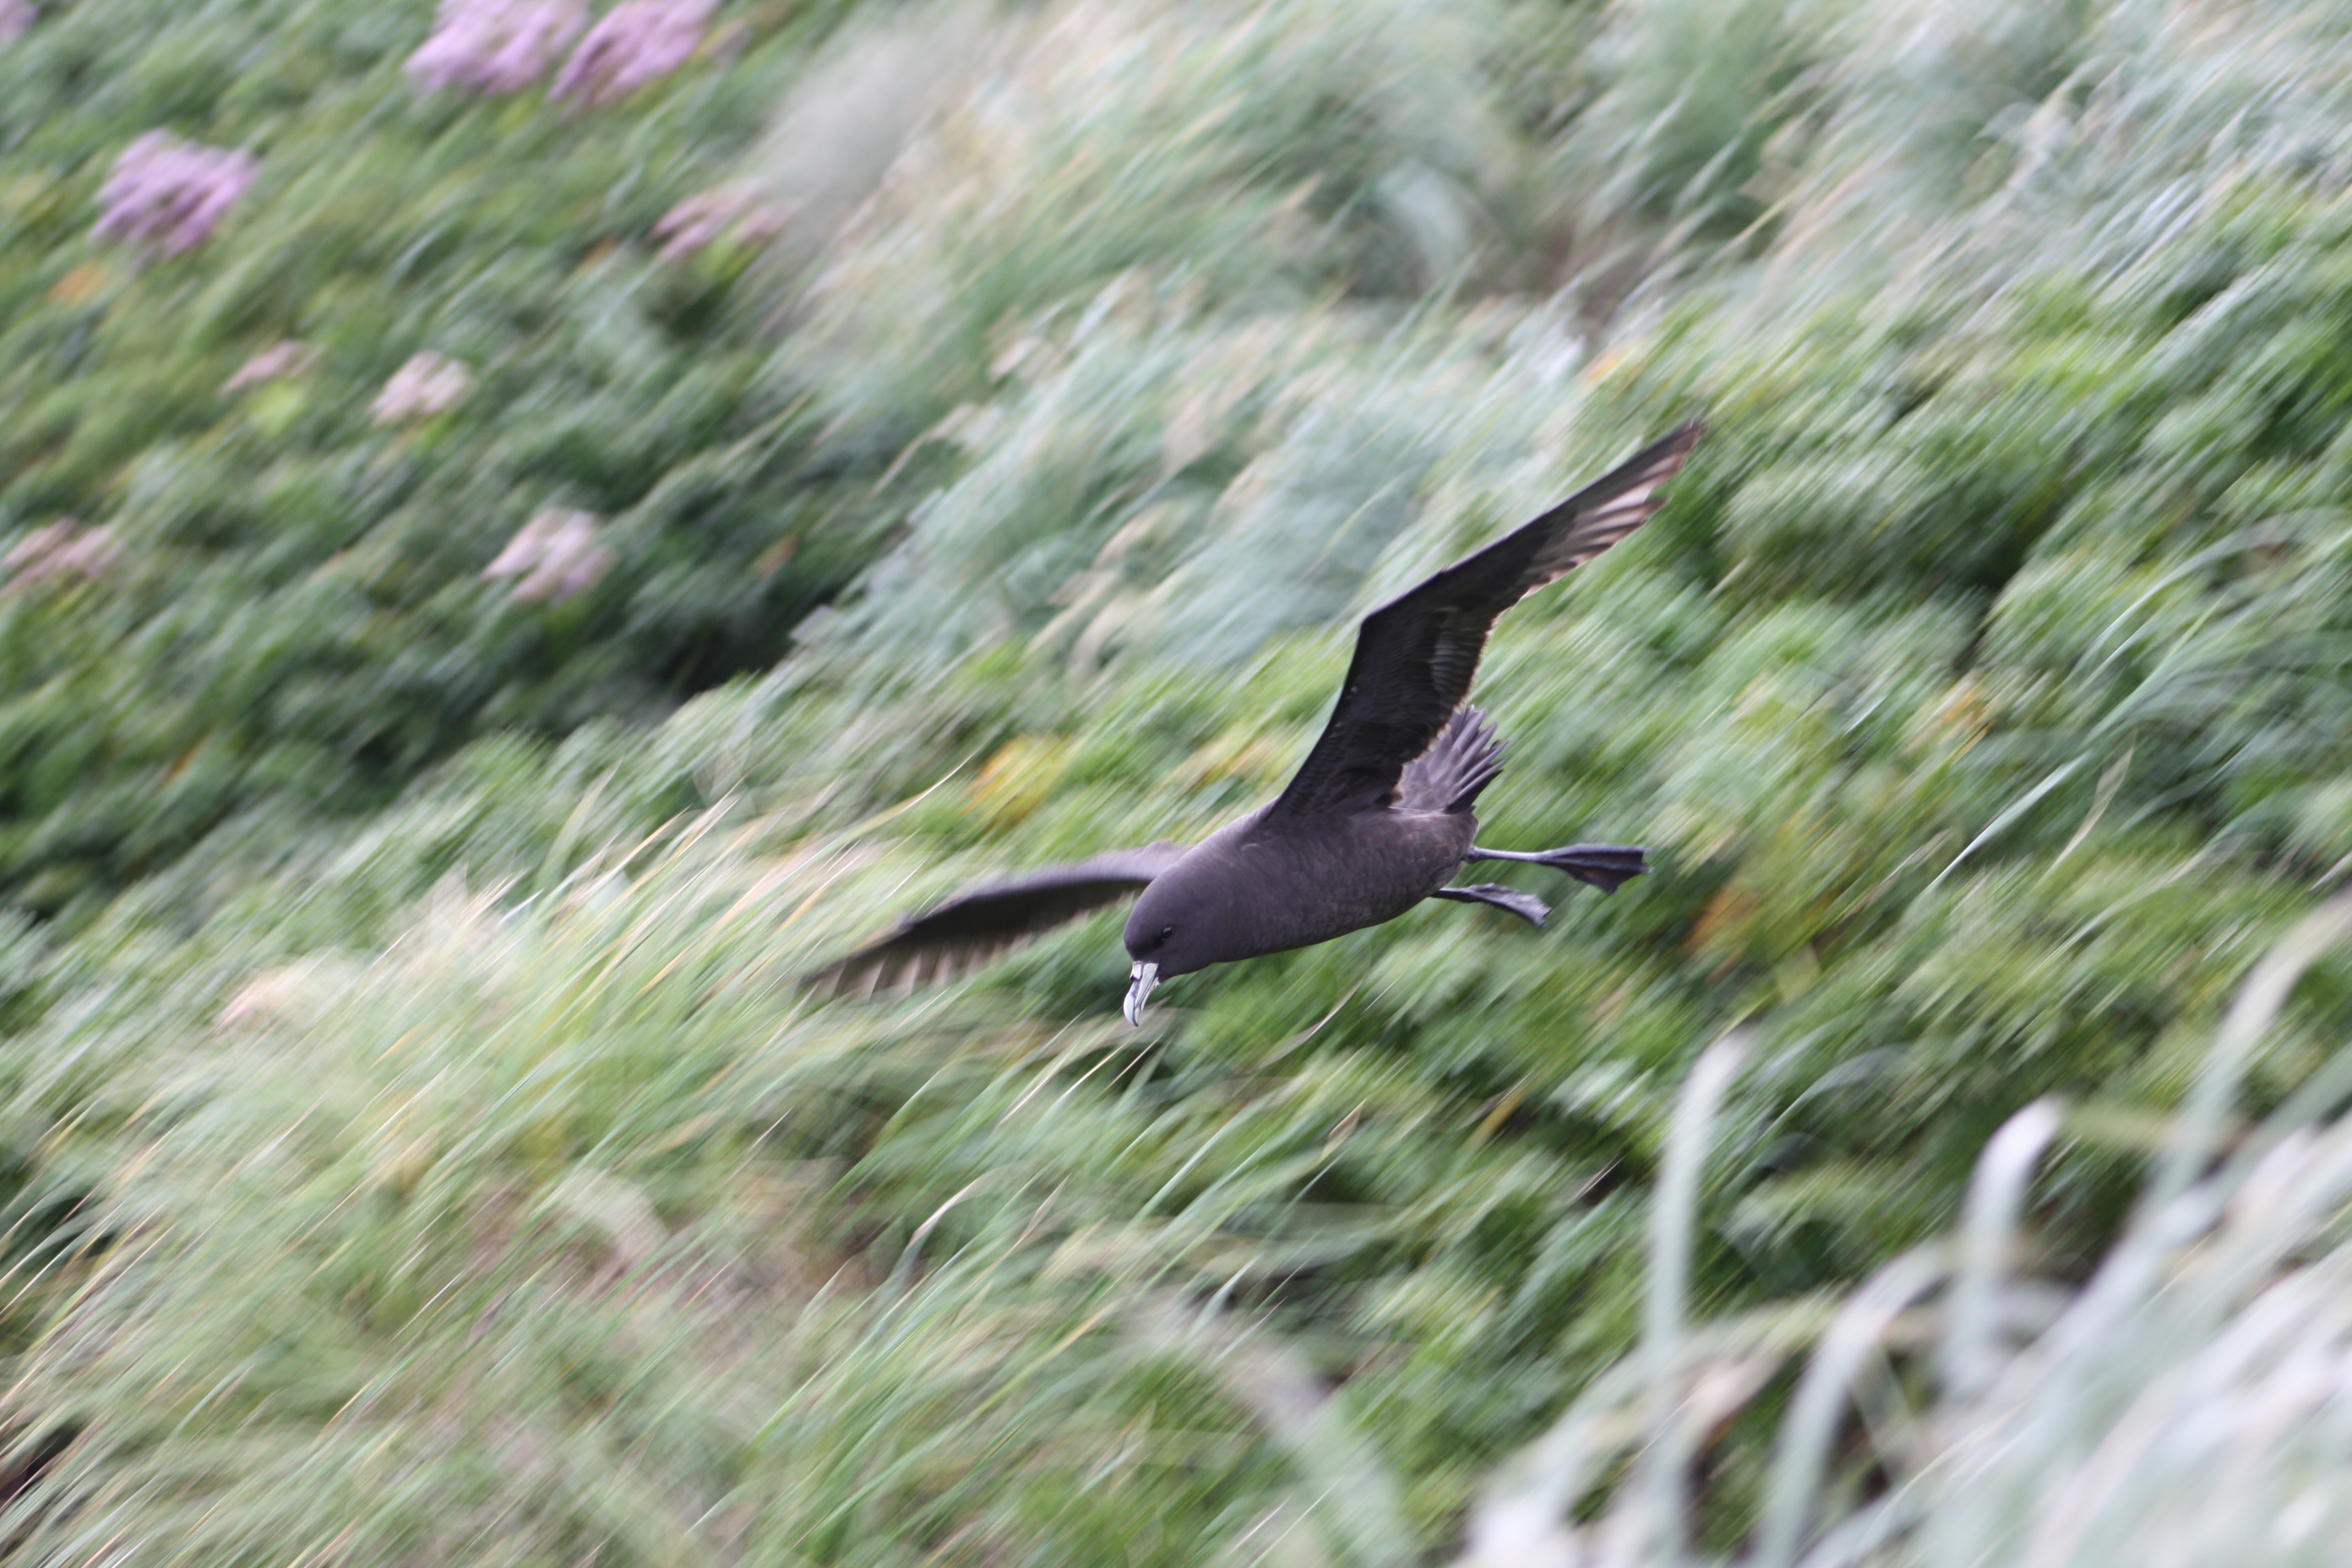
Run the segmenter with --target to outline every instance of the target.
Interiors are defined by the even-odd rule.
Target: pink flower
[[[515,602],[559,604],[594,584],[611,568],[613,552],[598,541],[595,516],[583,511],[552,510],[541,512],[518,531],[480,575],[492,582],[519,577],[509,595]]]
[[[119,156],[99,198],[104,209],[92,237],[123,239],[175,255],[201,244],[257,175],[258,163],[250,153],[184,142],[160,130],[141,136]]]
[[[283,340],[250,358],[222,387],[223,394],[228,395],[273,380],[306,374],[316,363],[319,352],[310,345],[292,340]]]
[[[586,20],[580,0],[441,0],[432,34],[403,68],[424,91],[464,88],[499,95],[520,91],[546,75],[557,55],[577,37]]]
[[[371,405],[371,418],[377,424],[400,424],[428,417],[452,409],[467,399],[476,386],[474,376],[464,363],[427,350],[413,356],[393,376]]]
[[[88,580],[104,575],[117,564],[125,552],[106,527],[86,527],[76,519],[67,518],[24,534],[0,559],[0,567],[8,570],[10,588],[33,586],[49,580],[68,576]]]
[[[8,43],[28,31],[37,19],[37,12],[28,0],[0,0],[0,44]]]
[[[593,107],[614,102],[684,65],[696,52],[715,7],[710,0],[625,0],[598,22],[563,67],[551,89],[552,97],[578,96]]]
[[[688,258],[731,230],[736,245],[761,246],[782,231],[790,215],[786,206],[761,201],[762,192],[755,183],[745,181],[724,184],[682,200],[654,226],[654,237],[667,239],[658,254],[667,262]]]

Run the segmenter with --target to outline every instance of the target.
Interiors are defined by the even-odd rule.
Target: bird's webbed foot
[[[1459,901],[1489,904],[1517,915],[1541,928],[1551,911],[1549,906],[1533,895],[1499,884],[1482,884],[1469,887],[1440,889],[1431,896]]]
[[[1613,892],[1627,880],[1648,871],[1644,850],[1637,847],[1601,845],[1575,845],[1537,852],[1496,851],[1474,845],[1465,858],[1468,860],[1494,859],[1541,865],[1565,873],[1604,892]]]

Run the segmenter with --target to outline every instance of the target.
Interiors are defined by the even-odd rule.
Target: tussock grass
[[[815,376],[845,415],[862,420],[945,411],[985,388],[992,362],[1033,317],[1074,309],[1129,269],[1149,269],[1220,306],[1292,312],[1337,289],[1411,300],[1473,264],[1482,233],[1481,196],[1507,189],[1517,149],[1494,114],[1477,49],[1496,27],[1488,7],[1395,0],[1360,6],[1300,0],[1269,7],[1070,2],[1003,17],[973,53],[992,67],[943,91],[936,121],[915,135],[818,268],[808,303]],[[925,83],[929,75],[911,55],[903,76]]]
[[[1107,1562],[1430,1561],[1509,1511],[1491,1472],[1561,1417],[1524,1548],[1564,1520],[1588,1556],[2090,1553],[2144,1527],[2120,1500],[2194,1447],[2100,1448],[2194,1373],[2235,1399],[2210,1346],[2334,1342],[2315,1268],[2333,1233],[2228,1194],[2329,1194],[2320,1165],[2174,1163],[2146,1199],[2233,993],[2341,879],[2352,845],[2343,579],[2347,330],[2339,19],[2317,6],[1687,7],[1067,4],[1014,12],[725,5],[721,42],[628,102],[570,117],[536,97],[417,99],[400,69],[431,8],[210,5],[163,26],[117,0],[78,0],[0,53],[0,546],[75,515],[124,549],[99,575],[0,586],[0,883],[35,913],[0,931],[0,1165],[10,1438],[48,1468],[8,1509],[35,1558]],[[1482,686],[1514,748],[1486,815],[1499,841],[1646,840],[1661,872],[1530,935],[1454,909],[1186,984],[1149,1036],[1110,1027],[1120,968],[1106,919],[923,998],[808,1005],[789,978],[960,880],[1212,826],[1280,784],[1344,668],[1353,616],[1700,406],[1712,434],[1656,525],[1503,623]],[[205,247],[138,266],[88,235],[112,154],[151,128],[261,156],[261,174]],[[2334,1136],[2325,1085],[2352,1005],[2326,958],[2230,1068],[2244,1114],[2301,1150]],[[479,572],[542,510],[593,512],[611,570],[563,605],[513,603]],[[665,258],[662,215],[721,180],[796,205],[762,266],[751,226]],[[397,368],[427,349],[473,366],[466,403],[395,427],[367,412]],[[2268,1478],[2332,1452],[2297,1419],[2231,1451]],[[1685,1100],[1703,1041],[1748,1042],[1711,1122]],[[2331,1538],[2333,1509],[2256,1489],[2290,1553]],[[318,349],[293,378],[226,395],[237,367],[288,334]],[[2128,1258],[2170,1288],[2073,1287]],[[1988,1265],[2015,1211],[2033,1256]],[[2167,1539],[2224,1541],[2219,1510]]]
[[[919,1007],[894,1028],[875,1013],[807,1007],[791,980],[840,929],[813,903],[845,868],[837,854],[761,851],[762,827],[714,810],[522,904],[446,886],[382,954],[268,969],[237,984],[209,1018],[191,1002],[182,1041],[142,1064],[150,1095],[108,1133],[117,1174],[74,1222],[78,1243],[19,1263],[15,1285],[56,1293],[50,1329],[14,1363],[5,1420],[29,1436],[80,1433],[5,1521],[27,1560],[74,1560],[110,1542],[148,1562],[338,1553],[361,1560],[911,1561],[940,1549],[1143,1552],[1139,1560],[1197,1561],[1196,1530],[1223,1518],[1236,1533],[1285,1503],[1284,1466],[1233,1407],[1182,1331],[1144,1334],[1145,1311],[1217,1229],[1194,1205],[1091,1245],[1084,1212],[1009,1163],[940,1201],[909,1235],[884,1194],[916,1179],[885,1156],[932,1103],[1017,1122],[1047,1072],[1107,1028],[1047,1039],[1009,1020],[990,1030]],[[1132,1521],[1164,1515],[1190,1522],[1150,1549]]]
[[[2131,1221],[2089,1279],[2071,1287],[2033,1274],[2035,1167],[2068,1136],[2068,1108],[2039,1100],[2009,1119],[1982,1151],[1960,1228],[1892,1261],[1843,1299],[1806,1300],[1689,1329],[1682,1321],[1697,1166],[1707,1158],[1724,1085],[1746,1062],[1747,1042],[1730,1038],[1701,1058],[1685,1091],[1654,1220],[1645,1352],[1602,1375],[1545,1436],[1502,1469],[1471,1521],[1465,1567],[1717,1562],[1753,1565],[2179,1563],[2315,1563],[2333,1560],[2346,1525],[2345,1268],[2344,1222],[2352,1195],[2352,1123],[2341,1112],[2352,1079],[2340,1054],[2270,1118],[2232,1127],[2229,1114],[2245,1064],[2311,963],[2352,935],[2352,901],[2339,897],[2302,921],[2253,971],[2210,1047],[2192,1096],[2168,1131]],[[1801,1357],[1751,1534],[1737,1551],[1692,1552],[1688,1475],[1739,1411]]]

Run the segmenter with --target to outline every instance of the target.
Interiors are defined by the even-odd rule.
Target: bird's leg
[[[1559,870],[1605,892],[1613,892],[1622,883],[1649,870],[1642,847],[1605,845],[1576,845],[1535,852],[1517,852],[1490,849],[1474,845],[1465,858],[1465,862],[1482,859],[1510,861],[1540,865]]]
[[[1481,884],[1468,887],[1439,889],[1431,896],[1457,901],[1486,903],[1519,916],[1541,928],[1551,911],[1549,906],[1533,895],[1498,884]]]

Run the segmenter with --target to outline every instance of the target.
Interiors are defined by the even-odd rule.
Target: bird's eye
[[[1172,924],[1161,928],[1158,938],[1161,942],[1173,934],[1175,928]]]

